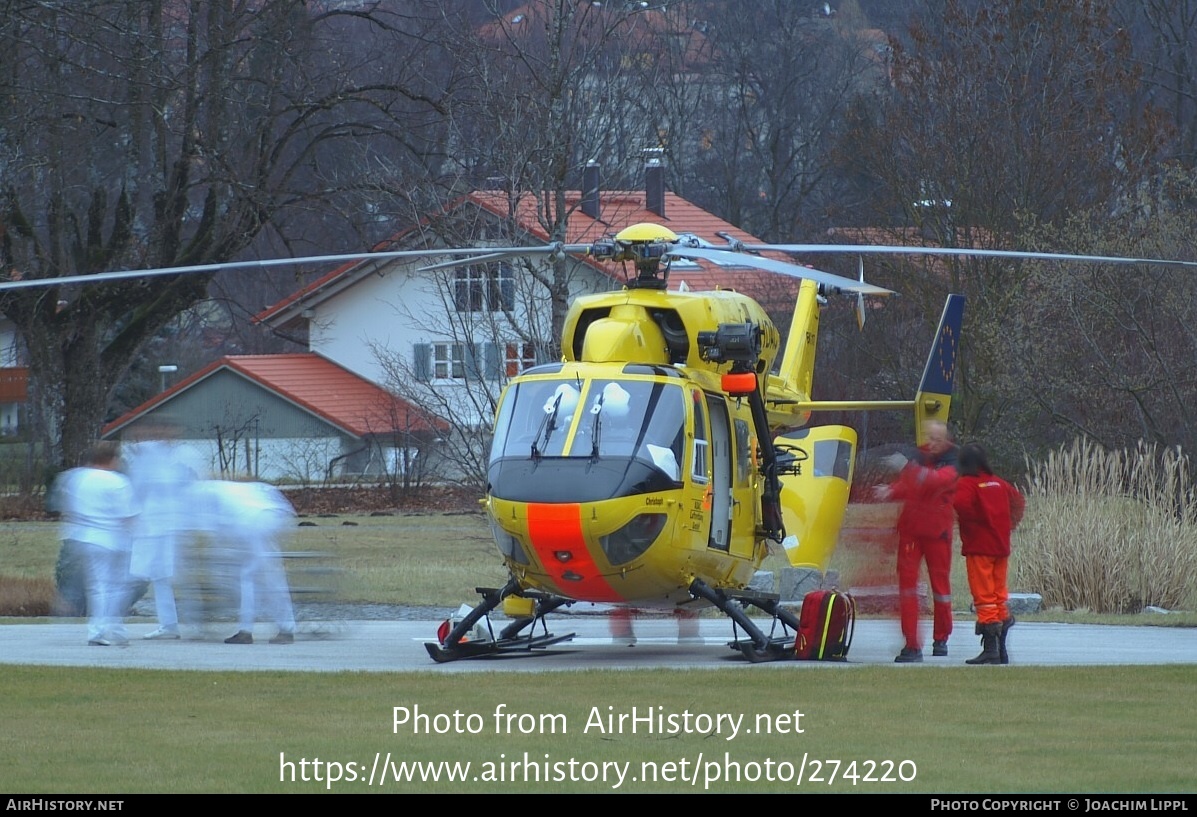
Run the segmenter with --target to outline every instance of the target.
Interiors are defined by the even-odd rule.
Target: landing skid
[[[502,656],[521,657],[545,654],[537,651],[573,639],[575,634],[555,635],[548,632],[544,616],[564,605],[572,604],[572,600],[521,589],[518,583],[513,579],[501,589],[487,588],[475,588],[482,597],[482,602],[452,628],[440,643],[426,642],[425,646],[431,658],[439,664],[463,659]],[[489,615],[506,597],[515,595],[535,601],[533,615],[513,620],[495,634]],[[467,638],[481,621],[485,621],[488,638]],[[542,633],[536,633],[538,626]]]
[[[730,592],[714,588],[697,579],[690,585],[690,591],[693,596],[710,602],[733,621],[735,639],[728,644],[730,648],[739,652],[752,663],[795,659],[794,645],[800,621],[792,612],[780,606],[778,596],[745,590]],[[761,630],[748,616],[745,610],[746,606],[753,606],[772,616],[772,623],[768,634]],[[746,637],[740,638],[741,629]],[[776,633],[780,623],[781,633]]]

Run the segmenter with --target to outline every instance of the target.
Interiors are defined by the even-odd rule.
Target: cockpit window
[[[606,458],[641,459],[674,480],[681,479],[685,421],[685,407],[681,385],[645,379],[596,379],[592,380],[535,380],[513,384],[498,414],[491,462],[504,458],[564,457],[571,459],[600,460]]]
[[[559,377],[516,380],[507,390],[499,410],[488,471],[488,492],[493,496],[514,501],[547,503],[588,502],[673,490],[681,486],[685,467],[686,407],[681,377],[634,377],[618,374],[608,378]]]
[[[532,380],[513,384],[501,406],[496,421],[496,432],[492,447],[491,461],[504,457],[531,456],[561,456],[580,401],[583,384],[550,380]]]

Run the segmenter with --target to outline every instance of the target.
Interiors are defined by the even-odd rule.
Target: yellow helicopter
[[[511,381],[500,397],[489,464],[486,506],[495,538],[511,577],[502,589],[479,589],[483,601],[459,621],[445,623],[427,652],[438,661],[544,648],[572,636],[521,634],[559,606],[583,600],[682,610],[714,605],[746,634],[732,644],[752,661],[790,656],[797,617],[772,595],[745,590],[773,544],[783,547],[791,564],[825,569],[838,537],[852,479],[857,433],[847,426],[804,427],[813,411],[906,408],[922,419],[947,419],[964,298],[949,296],[921,385],[914,400],[822,403],[810,401],[821,298],[832,293],[886,295],[889,289],[744,252],[744,244],[716,247],[681,237],[661,225],[641,222],[595,244],[551,247],[547,251],[586,254],[598,260],[630,263],[635,269],[624,290],[577,298],[565,318],[561,362],[533,367]],[[734,291],[678,292],[666,288],[672,258],[699,259],[757,267],[802,278],[785,351],[777,328],[758,302]],[[498,633],[473,639],[474,627],[500,605],[515,619]],[[763,631],[744,610],[755,606],[783,625],[781,636]],[[456,260],[423,268],[429,270],[461,264]]]
[[[945,420],[949,411],[964,308],[963,296],[949,295],[914,400],[817,402],[810,399],[821,302],[834,293],[853,295],[863,316],[863,296],[888,295],[890,291],[859,281],[763,256],[761,252],[944,255],[1194,267],[1197,262],[996,250],[862,245],[747,244],[725,235],[726,246],[715,246],[653,223],[640,223],[592,244],[406,250],[107,272],[42,279],[0,281],[0,291],[253,268],[377,259],[451,257],[425,271],[517,256],[560,257],[567,253],[631,265],[634,272],[623,290],[576,298],[564,322],[561,361],[535,367],[511,380],[499,399],[485,501],[495,540],[511,578],[501,589],[479,588],[483,601],[458,621],[445,623],[427,651],[438,662],[543,649],[573,637],[548,633],[545,616],[563,605],[588,601],[683,610],[714,605],[745,633],[730,644],[753,662],[790,657],[797,618],[772,595],[750,591],[748,583],[772,546],[782,547],[792,565],[825,568],[836,544],[853,475],[857,434],[849,426],[806,426],[813,411],[912,410],[919,430],[925,420]],[[670,260],[692,259],[768,270],[802,279],[784,351],[778,329],[758,302],[733,291],[683,292],[667,290]],[[783,627],[762,629],[744,610],[755,606]],[[495,634],[489,615],[501,606],[513,620]],[[486,619],[488,638],[475,638],[475,627]]]
[[[781,546],[792,565],[825,569],[836,544],[851,488],[857,438],[852,427],[806,425],[813,411],[912,410],[918,435],[927,421],[948,419],[964,310],[964,296],[948,295],[916,396],[908,401],[811,401],[821,299],[836,293],[854,295],[863,322],[863,297],[893,294],[863,281],[863,260],[859,281],[763,256],[764,252],[949,255],[1018,259],[1197,266],[1197,262],[998,250],[855,245],[747,244],[723,234],[727,246],[716,246],[653,223],[639,223],[595,244],[476,250],[478,259],[493,260],[528,254],[574,254],[633,265],[624,290],[576,298],[564,321],[561,362],[533,367],[509,382],[499,400],[489,461],[486,505],[494,537],[511,577],[503,588],[478,588],[483,601],[458,620],[445,621],[427,651],[436,662],[543,649],[573,637],[549,633],[543,619],[556,608],[583,600],[678,610],[715,606],[744,633],[729,644],[753,662],[792,658],[797,617],[772,594],[753,592],[747,585],[773,545]],[[733,291],[683,292],[667,290],[669,261],[676,258],[749,266],[802,279],[784,351],[777,328],[759,303]],[[513,620],[496,633],[490,626],[489,614],[501,606]],[[744,611],[753,606],[773,619],[766,631]],[[422,268],[428,270],[459,266],[459,259]]]

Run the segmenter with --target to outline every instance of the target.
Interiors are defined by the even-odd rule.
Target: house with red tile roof
[[[549,357],[556,341],[551,330],[547,289],[537,281],[546,275],[545,262],[500,261],[421,271],[440,257],[420,260],[369,260],[344,264],[256,315],[256,320],[281,331],[307,336],[308,349],[443,415],[488,427],[499,390],[509,377]],[[595,174],[585,185],[588,195],[577,189],[563,193],[569,216],[561,239],[567,243],[591,243],[639,222],[661,223],[678,234],[692,234],[715,245],[727,246],[722,234],[750,243],[760,240],[665,189],[660,166],[650,161],[644,189],[601,191]],[[541,195],[484,190],[463,195],[434,217],[395,235],[375,249],[380,251],[480,244],[542,246],[551,240],[544,214],[548,205]],[[785,314],[793,308],[796,280],[745,266],[674,260],[669,272],[669,289],[734,289],[748,293]],[[622,287],[633,271],[586,257],[568,257],[568,284],[570,297]]]
[[[166,420],[179,430],[179,436],[195,449],[214,476],[252,476],[263,480],[317,483],[363,476],[392,478],[432,457],[436,439],[447,431],[449,424],[373,383],[316,354],[306,353],[222,357],[103,427],[104,439],[137,439],[154,435]]]
[[[429,249],[429,257],[417,259],[372,259],[340,265],[258,314],[256,321],[308,340],[306,353],[222,358],[109,424],[102,432],[106,438],[135,438],[166,416],[185,427],[185,437],[204,452],[214,473],[248,473],[264,479],[308,482],[393,473],[416,460],[430,464],[440,454],[468,471],[462,461],[479,453],[450,452],[454,430],[489,428],[499,391],[509,378],[549,357],[556,341],[550,326],[547,290],[538,282],[548,262],[476,261],[434,270],[421,269],[439,260],[434,248],[480,244],[542,246],[550,241],[543,197],[475,190],[374,249]],[[569,215],[562,240],[573,245],[594,242],[636,223],[651,221],[722,247],[728,236],[750,244],[759,240],[664,188],[660,165],[649,163],[644,190],[600,191],[595,167],[588,170],[586,189],[563,194]],[[734,264],[674,261],[669,272],[670,289],[737,289],[788,313],[798,285],[795,279]],[[621,287],[634,272],[586,257],[566,258],[570,297]],[[469,432],[472,450],[486,436]]]

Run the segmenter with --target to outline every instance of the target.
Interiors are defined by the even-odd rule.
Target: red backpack
[[[820,660],[845,661],[854,633],[856,609],[855,600],[848,594],[833,589],[812,591],[804,597],[799,621],[800,625],[795,644],[795,657],[800,660]]]

